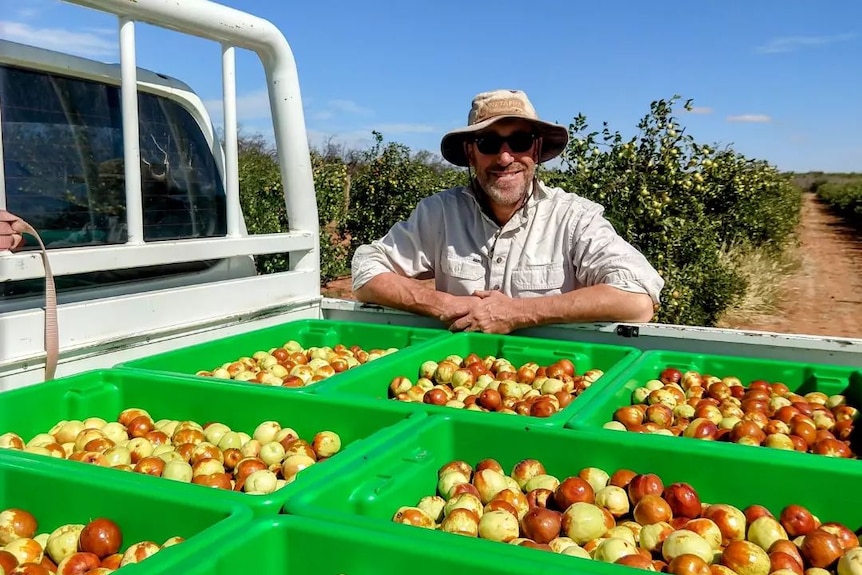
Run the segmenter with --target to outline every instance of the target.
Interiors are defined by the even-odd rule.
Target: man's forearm
[[[647,322],[651,320],[654,312],[651,298],[647,295],[623,291],[608,285],[595,285],[558,295],[534,298],[514,299],[515,324],[520,328],[549,324],[565,323],[618,321]]]
[[[417,280],[404,277],[394,273],[382,273],[371,279],[354,293],[358,300],[367,303],[372,303],[392,308],[432,317],[444,322],[447,315],[447,305],[453,296],[427,287]]]

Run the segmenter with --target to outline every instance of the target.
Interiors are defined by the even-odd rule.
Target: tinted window
[[[122,243],[126,240],[123,144],[120,91],[116,86],[8,67],[0,67],[0,114],[2,125],[7,209],[28,221],[39,231],[48,248]],[[189,113],[173,101],[139,92],[141,175],[144,212],[144,238],[149,241],[225,235],[224,193],[216,165],[205,138]]]
[[[7,209],[34,225],[48,248],[117,244],[126,242],[122,114],[119,88],[105,84],[0,65],[0,103]],[[203,134],[189,112],[171,100],[139,92],[139,119],[144,237],[149,241],[226,235],[226,222],[224,192],[217,166]],[[144,268],[132,268],[56,277],[57,290],[61,292],[204,271],[218,262],[203,261]],[[44,291],[43,279],[0,283],[0,297],[41,295]],[[28,248],[35,248],[35,240],[29,239]]]

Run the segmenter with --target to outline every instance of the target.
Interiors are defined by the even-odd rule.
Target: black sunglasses
[[[482,154],[489,155],[499,154],[503,144],[506,143],[511,151],[515,153],[522,153],[528,151],[532,146],[536,138],[536,134],[529,132],[522,132],[518,131],[506,136],[493,133],[477,137],[474,141],[478,149]]]

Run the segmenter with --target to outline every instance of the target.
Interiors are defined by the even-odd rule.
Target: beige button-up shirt
[[[407,220],[396,223],[384,237],[356,249],[352,262],[352,286],[355,291],[376,275],[385,272],[393,272],[412,278],[435,278],[436,289],[456,295],[469,295],[478,290],[498,290],[511,297],[532,297],[559,294],[595,284],[607,284],[626,291],[649,294],[654,303],[659,303],[664,281],[641,253],[616,233],[612,226],[603,216],[604,208],[597,203],[558,188],[551,188],[540,183],[522,207],[502,228],[484,213],[471,189],[467,187],[455,187],[422,199]]]

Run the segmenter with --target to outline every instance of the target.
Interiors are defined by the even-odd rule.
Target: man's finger
[[[27,228],[26,224],[18,217],[5,210],[0,210],[0,233],[7,227],[17,232],[24,232]]]
[[[5,210],[0,210],[0,250],[15,250],[24,244],[24,240],[22,234],[28,230],[28,226],[18,217]]]
[[[14,251],[24,243],[23,237],[19,234],[12,234],[8,235],[0,235],[0,251],[12,250]]]
[[[464,331],[468,327],[469,327],[472,321],[469,317],[465,316],[453,322],[449,326],[449,330],[455,332],[460,331]]]

